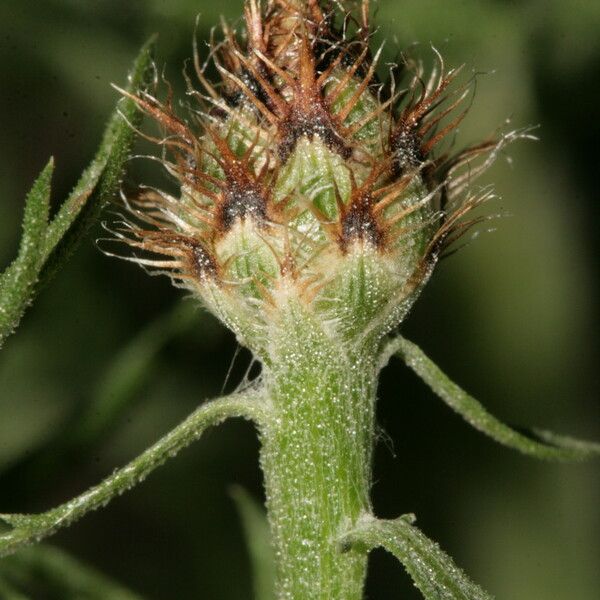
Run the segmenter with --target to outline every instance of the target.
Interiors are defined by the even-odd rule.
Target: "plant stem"
[[[374,406],[377,374],[374,364],[374,352],[369,348],[355,349],[352,343],[332,339],[323,325],[296,306],[290,306],[271,338],[270,360],[264,369],[264,383],[272,404],[270,422],[261,429],[262,439],[261,464],[264,472],[268,511],[277,561],[277,591],[279,599],[318,599],[361,600],[367,561],[367,554],[354,550],[342,554],[337,541],[341,530],[352,527],[361,515],[370,511],[371,460],[373,441]]]

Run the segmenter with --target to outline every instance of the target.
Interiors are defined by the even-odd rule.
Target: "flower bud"
[[[196,50],[194,59],[196,86],[188,75],[189,94],[197,103],[186,121],[175,114],[170,96],[163,102],[145,91],[135,98],[139,108],[156,119],[165,134],[156,140],[164,149],[162,163],[179,184],[179,196],[143,187],[127,201],[132,215],[120,236],[151,255],[135,260],[168,272],[174,280],[192,291],[258,355],[265,355],[271,325],[277,325],[281,311],[292,305],[299,306],[336,336],[347,341],[378,339],[403,320],[444,248],[473,223],[462,219],[466,213],[488,195],[464,196],[470,179],[487,166],[510,136],[476,145],[454,156],[439,149],[441,142],[455,129],[467,111],[462,107],[473,86],[455,83],[459,70],[447,70],[436,51],[436,67],[425,81],[422,66],[414,65],[404,88],[396,89],[397,66],[393,65],[385,83],[376,72],[381,51],[372,52],[367,1],[362,2],[358,16],[337,14],[328,2],[269,0],[264,8],[257,0],[245,1],[245,31],[241,36],[224,24],[222,41],[213,42],[205,64]],[[221,80],[211,84],[204,73],[212,63]],[[488,159],[478,166],[471,164],[480,155]]]

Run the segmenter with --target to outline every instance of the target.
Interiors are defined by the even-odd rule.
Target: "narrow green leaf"
[[[61,550],[44,544],[22,550],[16,555],[7,557],[0,562],[0,581],[4,580],[14,589],[13,596],[7,596],[7,600],[28,597],[15,590],[34,593],[43,587],[44,592],[55,598],[79,598],[87,600],[141,600],[141,597],[112,580],[91,567],[70,556]]]
[[[579,460],[600,454],[600,444],[558,435],[541,429],[523,430],[515,430],[506,425],[493,416],[475,399],[450,380],[432,360],[428,358],[420,348],[408,340],[399,336],[384,350],[382,364],[393,354],[397,353],[412,370],[445,402],[475,428],[500,443],[528,455],[543,459],[554,460]]]
[[[0,522],[11,527],[7,532],[0,532],[0,557],[11,554],[23,547],[50,535],[59,529],[72,523],[90,511],[104,506],[114,497],[130,489],[145,479],[151,472],[201,436],[208,427],[216,425],[230,417],[242,417],[260,422],[262,415],[261,391],[250,389],[249,390],[218,399],[204,404],[157,442],[124,467],[115,471],[103,481],[80,495],[55,508],[43,513],[35,514],[0,514]]]
[[[117,193],[136,134],[131,125],[136,127],[140,124],[142,116],[134,101],[128,98],[122,98],[118,103],[106,126],[102,141],[94,158],[69,196],[60,208],[49,226],[44,249],[44,260],[49,261],[45,272],[50,276],[70,254],[104,207]],[[147,82],[155,38],[151,38],[142,48],[128,77],[127,91],[135,94]]]
[[[52,177],[54,166],[53,158],[48,163],[36,180],[26,198],[22,228],[23,232],[17,257],[0,277],[0,345],[7,336],[16,328],[29,301],[34,286],[37,282],[48,222],[48,218]]]
[[[341,539],[342,550],[355,548],[367,551],[377,547],[383,547],[397,558],[403,565],[413,580],[416,586],[427,600],[492,600],[491,596],[469,579],[443,550],[413,525],[415,515],[405,515],[393,520],[380,520],[370,515],[363,518],[352,531]]]
[[[191,303],[183,303],[177,302],[173,308],[150,323],[114,356],[105,372],[100,379],[84,412],[78,416],[73,433],[69,440],[71,444],[87,445],[98,439],[110,429],[120,415],[134,403],[135,399],[141,397],[141,392],[148,380],[153,368],[156,364],[160,350],[171,340],[189,328],[197,321],[200,311]]]
[[[276,572],[274,551],[272,546],[269,526],[264,508],[255,501],[253,497],[240,486],[234,486],[230,492],[235,502],[242,521],[251,563],[253,578],[254,600],[275,600],[276,596],[275,589]]]
[[[106,204],[117,192],[135,136],[131,124],[138,125],[142,117],[133,100],[125,98],[120,100],[107,125],[99,150],[71,194],[61,206],[54,218],[48,224],[48,215],[50,195],[50,183],[53,167],[52,159],[37,180],[27,198],[20,251],[17,258],[0,278],[0,347],[6,337],[13,332],[36,292],[66,260]],[[151,60],[152,39],[142,49],[129,76],[127,90],[134,93],[145,84]]]

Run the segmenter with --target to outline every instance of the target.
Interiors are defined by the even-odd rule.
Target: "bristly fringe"
[[[453,153],[443,143],[467,115],[474,88],[474,77],[459,83],[462,68],[447,69],[439,52],[433,48],[436,63],[427,79],[421,65],[403,65],[410,74],[405,87],[398,90],[394,65],[386,84],[378,79],[376,70],[382,51],[370,52],[372,34],[368,0],[349,10],[350,2],[284,0],[246,0],[244,11],[245,31],[241,34],[224,22],[219,41],[212,32],[208,54],[203,61],[194,39],[193,70],[201,88],[195,86],[189,73],[184,73],[190,97],[197,103],[185,121],[175,113],[170,85],[164,102],[155,93],[141,92],[135,97],[120,89],[161,127],[160,137],[139,134],[162,147],[161,163],[182,189],[179,199],[155,189],[142,188],[126,199],[130,217],[117,236],[139,250],[164,258],[144,258],[137,261],[170,272],[180,282],[211,279],[225,282],[227,266],[219,263],[217,246],[237,222],[251,220],[276,256],[282,275],[298,277],[305,271],[307,280],[315,277],[306,261],[321,254],[327,242],[343,254],[357,241],[390,255],[416,232],[427,237],[415,274],[428,272],[442,252],[480,219],[466,219],[467,213],[490,197],[490,193],[473,194],[468,191],[473,181],[488,168],[508,143],[531,134],[528,130],[514,131]],[[298,145],[302,139],[316,140],[342,161],[341,176],[350,182],[343,191],[335,174],[322,188],[332,190],[335,207],[331,213],[298,190],[280,197],[277,190]],[[306,234],[304,212],[310,213],[320,234]],[[284,242],[268,242],[272,231],[285,231]],[[212,83],[206,73],[211,64],[221,79]],[[313,244],[309,252],[294,252],[293,247],[303,247],[307,239]]]

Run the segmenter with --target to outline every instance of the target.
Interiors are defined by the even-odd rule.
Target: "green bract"
[[[254,1],[246,5],[247,31],[245,39],[225,26],[224,41],[214,46],[211,56],[222,81],[209,84],[199,57],[194,60],[198,89],[188,77],[189,94],[199,103],[191,117],[185,120],[174,112],[170,96],[164,103],[148,92],[130,97],[161,126],[163,137],[151,138],[165,148],[163,165],[180,186],[180,198],[156,189],[141,188],[128,198],[130,222],[116,234],[147,254],[132,259],[170,274],[175,281],[193,291],[261,360],[268,360],[270,332],[291,299],[324,326],[328,336],[345,343],[376,343],[405,317],[446,244],[467,227],[461,218],[485,197],[464,195],[464,176],[457,169],[473,169],[472,161],[483,154],[492,153],[506,140],[481,144],[455,156],[433,154],[436,147],[465,115],[458,111],[469,91],[469,85],[453,85],[459,70],[446,71],[442,59],[426,83],[418,69],[404,91],[380,82],[375,72],[380,51],[373,56],[369,47],[370,32],[366,8],[361,23],[339,22],[338,16],[313,1],[306,3],[271,3],[263,13]]]

